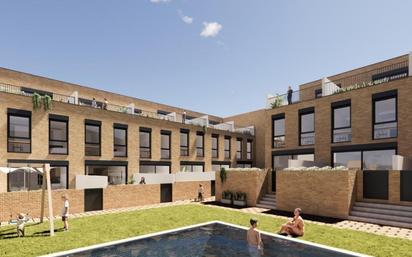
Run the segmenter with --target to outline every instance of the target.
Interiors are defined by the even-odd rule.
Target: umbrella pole
[[[41,210],[40,219],[40,223],[43,223],[44,215],[45,198],[45,195],[46,185],[47,187],[46,182],[47,184],[46,180],[46,176],[44,172],[43,175],[42,189],[41,200]]]
[[[48,201],[49,217],[50,235],[50,236],[54,236],[54,220],[52,202],[51,181],[50,180],[50,164],[44,164],[44,172],[46,176],[47,189],[48,193]]]

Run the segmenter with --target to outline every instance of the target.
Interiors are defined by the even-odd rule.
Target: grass
[[[259,229],[268,232],[276,232],[285,219],[261,215],[252,215],[232,210],[191,204],[192,205],[184,205],[143,210],[136,211],[79,218],[70,220],[70,232],[57,232],[55,238],[48,237],[48,224],[35,224],[26,226],[26,238],[15,238],[15,227],[11,226],[0,228],[0,256],[5,257],[35,256],[116,240],[204,222],[218,220],[240,225],[247,226],[250,218],[253,216],[259,218]],[[301,239],[309,241],[362,253],[375,256],[412,256],[412,241],[350,230],[334,228],[329,226],[307,223],[305,227],[305,236]],[[57,221],[56,228],[62,227],[62,221]]]

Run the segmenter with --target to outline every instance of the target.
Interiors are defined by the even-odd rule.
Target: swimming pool
[[[223,256],[227,257],[234,256],[238,257],[249,256],[268,256],[297,257],[328,257],[333,256],[338,257],[361,256],[367,256],[355,253],[305,242],[301,240],[293,239],[267,233],[262,233],[262,239],[264,243],[264,247],[263,252],[259,255],[249,252],[246,241],[246,228],[217,221],[215,221],[173,230],[107,243],[85,248],[81,248],[70,251],[53,254],[48,256],[59,257],[67,256],[74,257],[129,257],[140,256],[144,257],[163,256],[177,257],[196,256]]]

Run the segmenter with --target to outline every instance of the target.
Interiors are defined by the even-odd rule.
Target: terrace
[[[293,91],[291,98],[291,104],[302,102],[350,91],[368,87],[375,86],[401,79],[404,79],[412,75],[411,67],[412,69],[412,52],[411,54],[402,56],[389,60],[337,75],[323,78],[323,79],[299,86],[299,90]],[[271,109],[286,105],[288,105],[288,94],[284,94],[268,95],[266,102],[266,108]]]
[[[210,121],[208,115],[195,118],[184,118],[185,115],[174,112],[169,113],[155,112],[152,111],[139,109],[132,103],[128,105],[119,105],[110,103],[106,103],[97,101],[93,102],[93,100],[80,97],[77,91],[74,92],[70,95],[64,95],[52,92],[47,92],[26,87],[21,87],[0,82],[0,92],[31,97],[36,94],[43,96],[48,95],[52,101],[65,103],[74,105],[87,106],[104,110],[121,113],[156,119],[198,126],[205,128],[209,128],[251,135],[255,135],[254,126],[244,127],[235,127],[234,122],[216,123],[217,122]]]

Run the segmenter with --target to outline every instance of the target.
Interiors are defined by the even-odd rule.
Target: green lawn
[[[240,225],[247,226],[251,216],[257,217],[259,221],[259,229],[274,233],[285,220],[261,215],[251,215],[232,210],[192,204],[120,213],[86,217],[70,220],[70,232],[57,232],[55,237],[51,238],[46,236],[48,224],[27,225],[25,238],[17,238],[12,235],[15,231],[14,227],[6,227],[0,228],[0,256],[4,257],[9,256],[36,256],[85,246],[100,243],[136,236],[213,220],[218,220]],[[382,236],[361,232],[334,228],[327,226],[307,223],[305,229],[305,235],[303,239],[309,241],[375,256],[412,256],[412,241]],[[57,229],[63,226],[59,220],[56,224]]]

